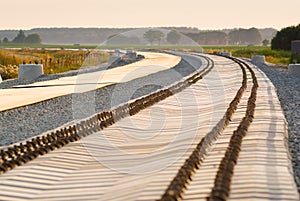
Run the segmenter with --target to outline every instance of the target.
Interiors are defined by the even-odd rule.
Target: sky
[[[253,27],[262,28],[273,28],[280,29],[288,26],[300,24],[300,0],[253,0],[249,1],[235,0],[174,0],[107,0],[0,0],[1,9],[0,16],[0,29],[25,29],[51,27],[130,27],[138,28],[143,27],[180,26],[195,27],[208,30],[228,28],[249,28]]]

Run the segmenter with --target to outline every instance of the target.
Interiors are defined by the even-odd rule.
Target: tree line
[[[294,40],[300,40],[300,24],[297,26],[292,26],[284,28],[278,32],[277,32],[276,36],[272,39],[272,44],[271,46],[273,50],[284,50],[291,51],[291,42]]]
[[[9,41],[10,40],[6,37],[5,36],[2,42],[0,39],[0,43],[5,43],[22,44],[41,44],[42,41],[40,35],[36,33],[30,34],[26,36],[23,30],[20,30],[16,37],[13,40]]]
[[[129,31],[138,30],[137,28],[34,28],[36,29],[24,30],[25,34],[32,34],[36,33],[40,35],[43,43],[50,44],[73,44],[98,45],[104,42],[111,36],[116,35],[120,35],[121,33],[125,33]],[[201,36],[201,44],[206,45],[223,45],[221,44],[214,44],[217,42],[215,40],[211,40],[212,36],[209,34],[214,34],[218,32],[227,37],[229,33],[238,29],[226,29],[214,31],[201,30],[197,28],[193,27],[158,27],[155,29],[175,30],[183,34],[202,34],[205,36]],[[270,41],[276,35],[277,30],[270,28],[264,29],[259,29],[262,39],[266,39]],[[5,37],[12,41],[15,37],[18,34],[19,30],[0,30],[1,40]],[[133,41],[136,41],[136,38],[129,38]],[[220,40],[223,41],[224,38]],[[163,40],[162,43],[163,46]]]
[[[185,42],[182,38],[183,34],[175,30],[170,31],[161,29],[151,29],[144,31],[144,33],[143,34],[139,32],[135,33],[134,31],[126,35],[127,34],[115,34],[111,36],[108,37],[106,42],[105,43],[106,45],[115,46],[131,46],[152,45],[177,45],[181,42]]]
[[[156,41],[159,46],[161,44],[161,40],[165,37],[165,35],[162,31],[156,30],[149,30],[144,33],[144,37],[152,46]],[[181,35],[178,31],[175,30],[172,30],[167,34],[166,39],[169,44],[176,45],[180,42],[181,37],[182,33]]]
[[[150,29],[145,31],[143,35],[139,32],[136,33],[132,32],[126,35],[124,34],[118,34],[108,37],[106,44],[109,45],[134,45],[132,46],[141,45],[180,45],[193,44],[191,41],[194,41],[194,44],[204,45],[229,45],[238,46],[261,45],[268,46],[270,42],[266,39],[263,39],[258,29],[254,28],[249,29],[236,29],[229,32],[228,34],[224,32],[220,31],[211,31],[187,33],[183,33],[176,30],[169,31],[164,29]]]
[[[258,29],[254,28],[248,29],[236,29],[231,31],[227,34],[221,31],[208,31],[196,33],[188,33],[184,34],[184,35],[198,43],[200,45],[230,45],[237,46],[258,45],[262,45],[266,46],[270,43],[268,39],[263,39]],[[165,35],[161,31],[157,30],[149,30],[144,34],[144,38],[145,38],[149,41],[151,45],[155,42],[160,45],[162,39]],[[167,34],[166,40],[173,45],[177,45],[182,37],[183,33],[179,33],[178,31],[174,30]]]
[[[232,30],[228,33],[227,33],[220,31],[207,31],[196,33],[191,33],[185,34],[189,37],[201,45],[230,45],[237,46],[258,45],[265,45],[265,46],[269,45],[269,40],[263,38],[259,30],[255,28],[245,29],[243,29],[239,28],[241,29],[236,29]]]

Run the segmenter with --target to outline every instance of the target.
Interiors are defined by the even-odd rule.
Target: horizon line
[[[35,27],[23,29],[21,28],[12,28],[6,29],[0,28],[1,31],[20,31],[18,30],[28,31],[36,29],[140,29],[159,28],[184,28],[197,29],[200,31],[220,31],[225,30],[244,29],[249,29],[253,28],[260,29],[269,29],[280,30],[273,27],[254,27],[256,26],[248,27],[230,27],[226,28],[206,29],[202,29],[198,27],[186,26],[153,26],[145,27],[147,26],[141,27],[130,27],[132,26],[124,27],[105,27],[107,26],[99,27],[89,27],[73,26],[75,27],[69,26],[57,26],[49,27],[51,26],[47,27]]]

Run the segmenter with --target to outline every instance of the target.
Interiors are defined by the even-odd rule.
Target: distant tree
[[[116,46],[121,45],[125,46],[129,45],[136,46],[141,44],[140,39],[138,37],[134,36],[126,36],[122,34],[117,34],[119,35],[116,35],[108,37],[107,41],[106,42],[107,45],[114,45]]]
[[[177,45],[179,42],[181,38],[181,34],[179,33],[178,32],[178,31],[173,30],[171,31],[167,34],[167,41],[172,44],[175,45]]]
[[[219,31],[207,31],[202,33],[202,37],[204,38],[206,44],[209,45],[226,45],[227,43],[227,34],[223,32]]]
[[[229,44],[234,45],[260,45],[262,40],[261,34],[260,34],[259,30],[255,28],[250,28],[252,29],[236,29],[230,32],[228,35]]]
[[[109,40],[117,36],[122,35],[120,34],[113,34],[109,36],[108,35],[107,40]]]
[[[199,39],[199,33],[186,33],[183,35],[187,35],[186,36],[199,44],[201,43],[198,41]]]
[[[26,37],[24,41],[24,43],[29,44],[40,44],[42,40],[41,39],[40,35],[35,33],[33,34],[31,34]]]
[[[291,49],[291,41],[296,40],[300,40],[300,24],[297,26],[293,26],[284,28],[278,32],[277,32],[276,36],[272,39],[271,46],[273,50],[285,50],[290,51]]]
[[[240,45],[241,41],[240,32],[240,30],[236,29],[228,33],[228,40],[230,45]]]
[[[270,43],[270,41],[266,39],[265,38],[262,42],[263,46],[268,46]]]
[[[148,41],[149,41],[151,45],[152,45],[155,40],[155,38],[154,31],[152,30],[148,30],[148,31],[144,33],[144,38]]]
[[[3,40],[3,43],[9,43],[9,41],[7,37],[6,36]]]
[[[152,46],[155,41],[158,42],[159,46],[161,41],[161,40],[164,36],[164,33],[158,30],[149,30],[144,33],[144,38],[148,41],[149,41]]]
[[[24,43],[26,37],[24,33],[24,31],[20,30],[18,34],[12,41],[14,43]]]
[[[248,33],[244,35],[247,35],[247,37],[243,40],[250,44],[247,45],[261,45],[262,37],[258,29],[256,28],[251,28],[245,31]]]
[[[208,31],[206,35],[206,39],[209,44],[207,45],[227,45],[227,34],[223,32],[219,31]]]
[[[202,45],[227,45],[227,34],[221,31],[206,31],[204,32],[195,33],[191,33],[185,34],[185,35],[195,41],[199,44]]]

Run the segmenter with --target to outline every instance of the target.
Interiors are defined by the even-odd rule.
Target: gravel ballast
[[[289,136],[289,148],[291,153],[293,169],[294,173],[295,180],[298,188],[298,192],[300,193],[300,108],[300,78],[290,74],[286,71],[280,70],[270,66],[266,64],[256,64],[269,78],[277,89],[277,93],[288,124]]]
[[[192,56],[182,56],[185,58],[178,65],[170,69],[153,74],[127,82],[115,85],[108,86],[103,88],[80,94],[72,94],[65,96],[59,97],[46,101],[6,111],[0,113],[0,146],[6,146],[32,137],[61,126],[69,122],[76,120],[83,119],[103,110],[107,110],[113,107],[158,90],[174,83],[189,75],[202,66],[201,61],[198,57]]]

